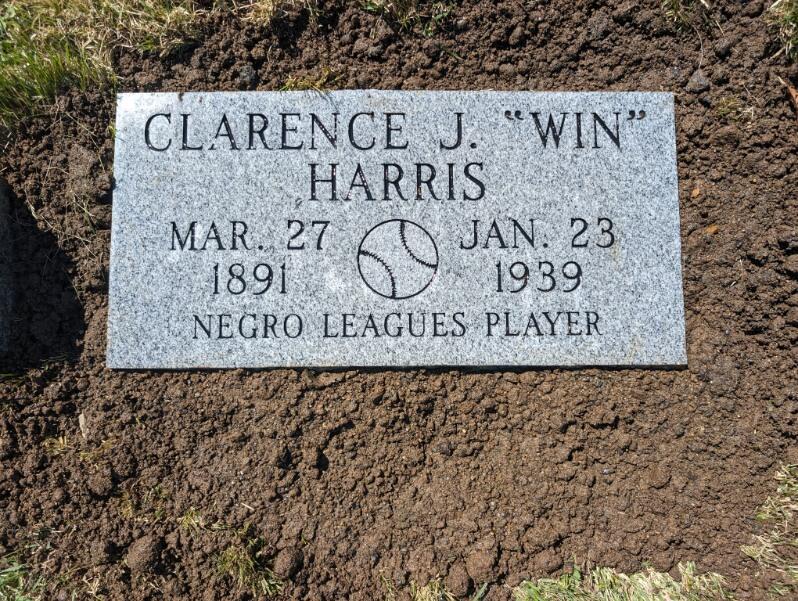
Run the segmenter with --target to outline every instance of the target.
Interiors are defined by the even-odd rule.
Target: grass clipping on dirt
[[[424,2],[417,0],[361,0],[361,6],[365,11],[380,15],[389,21],[395,23],[403,31],[410,31],[418,27],[422,35],[428,37],[434,34],[451,14],[456,4],[450,1]]]
[[[273,597],[279,595],[283,588],[284,584],[271,569],[264,564],[261,556],[266,542],[252,533],[248,526],[238,532],[240,541],[227,547],[217,558],[217,569],[220,575],[230,578],[235,585],[238,591],[249,590],[256,599]]]
[[[512,600],[517,601],[729,601],[735,599],[727,589],[723,577],[715,573],[697,574],[695,564],[688,562],[677,566],[681,579],[677,580],[666,573],[658,572],[649,567],[638,573],[628,574],[620,573],[610,568],[593,568],[585,574],[578,568],[559,577],[524,581],[512,590]],[[409,597],[412,601],[458,601],[456,597],[446,589],[441,580],[435,579],[422,587],[412,583]],[[482,601],[487,589],[485,584],[467,601]],[[396,601],[396,593],[389,584],[383,601]]]
[[[719,601],[734,598],[726,589],[724,579],[716,573],[696,574],[694,563],[688,562],[678,566],[680,579],[676,580],[666,573],[658,572],[650,567],[639,573],[627,575],[608,568],[594,568],[584,575],[578,568],[555,579],[545,579],[524,582],[514,589],[513,595],[514,601]]]
[[[778,486],[776,495],[768,498],[757,514],[757,519],[768,525],[771,529],[766,533],[756,537],[753,545],[743,547],[743,552],[764,567],[775,572],[781,578],[771,587],[772,592],[780,596],[798,592],[798,519],[798,464],[783,466],[776,475]]]
[[[30,576],[26,567],[18,562],[14,556],[8,556],[0,559],[0,601],[39,601],[42,597],[44,586],[44,581]]]
[[[778,28],[783,44],[783,48],[789,58],[794,58],[798,52],[798,0],[777,0],[769,7],[768,14],[770,19]]]

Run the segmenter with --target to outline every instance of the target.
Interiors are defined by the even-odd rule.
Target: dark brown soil
[[[798,358],[798,118],[778,77],[798,84],[798,67],[788,65],[762,15],[762,1],[714,2],[711,18],[677,29],[664,18],[659,2],[473,1],[461,3],[433,36],[405,32],[350,3],[326,4],[317,24],[301,11],[291,12],[265,28],[230,18],[209,20],[199,42],[165,58],[124,51],[116,57],[124,91],[278,89],[290,78],[318,78],[328,68],[340,88],[595,90],[663,90],[676,92],[689,369],[678,371],[632,370],[547,370],[483,373],[410,371],[313,373],[287,370],[115,374],[104,368],[111,189],[113,96],[95,91],[63,93],[53,114],[26,119],[0,158],[0,169],[12,188],[17,293],[14,344],[4,368],[19,375],[0,380],[0,553],[15,551],[49,578],[51,599],[63,599],[94,584],[110,600],[249,598],[218,570],[218,555],[231,545],[245,545],[285,580],[285,598],[339,601],[381,599],[385,579],[401,590],[440,574],[457,595],[491,582],[488,599],[506,599],[520,578],[560,572],[574,559],[630,571],[647,561],[666,571],[685,559],[725,575],[741,598],[763,598],[755,565],[738,550],[755,532],[754,512],[772,489],[772,474],[781,462],[798,461],[796,365]]]

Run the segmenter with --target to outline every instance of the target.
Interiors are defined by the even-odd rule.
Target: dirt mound
[[[657,2],[463,2],[439,25],[406,33],[353,3],[326,4],[315,22],[307,12],[292,10],[267,27],[219,16],[209,20],[201,41],[165,58],[122,51],[116,58],[124,91],[270,89],[319,83],[342,88],[561,90],[667,90],[676,94],[689,369],[683,370],[545,370],[493,373],[408,371],[112,373],[104,369],[111,187],[113,98],[94,91],[64,93],[52,115],[27,119],[0,158],[0,166],[13,191],[16,297],[15,352],[4,363],[20,375],[0,381],[0,547],[19,551],[50,578],[54,599],[96,587],[110,599],[229,599],[282,578],[287,599],[380,599],[383,579],[399,589],[438,575],[462,595],[489,581],[489,600],[509,597],[502,585],[560,570],[574,558],[633,571],[645,560],[664,571],[687,559],[725,575],[742,598],[762,595],[752,590],[754,566],[738,550],[751,539],[753,511],[767,496],[775,467],[796,457],[797,257],[798,122],[777,76],[796,81],[798,68],[787,66],[761,16],[761,2],[721,2],[708,21],[677,31],[665,18]],[[237,583],[228,567],[244,567]]]

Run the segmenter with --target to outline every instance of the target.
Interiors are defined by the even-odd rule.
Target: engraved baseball
[[[401,219],[391,219],[378,224],[366,233],[360,244],[357,255],[359,272],[365,284],[374,292],[386,298],[399,300],[413,297],[424,291],[431,283],[437,271],[438,263],[438,251],[434,240],[424,228],[412,221]]]

